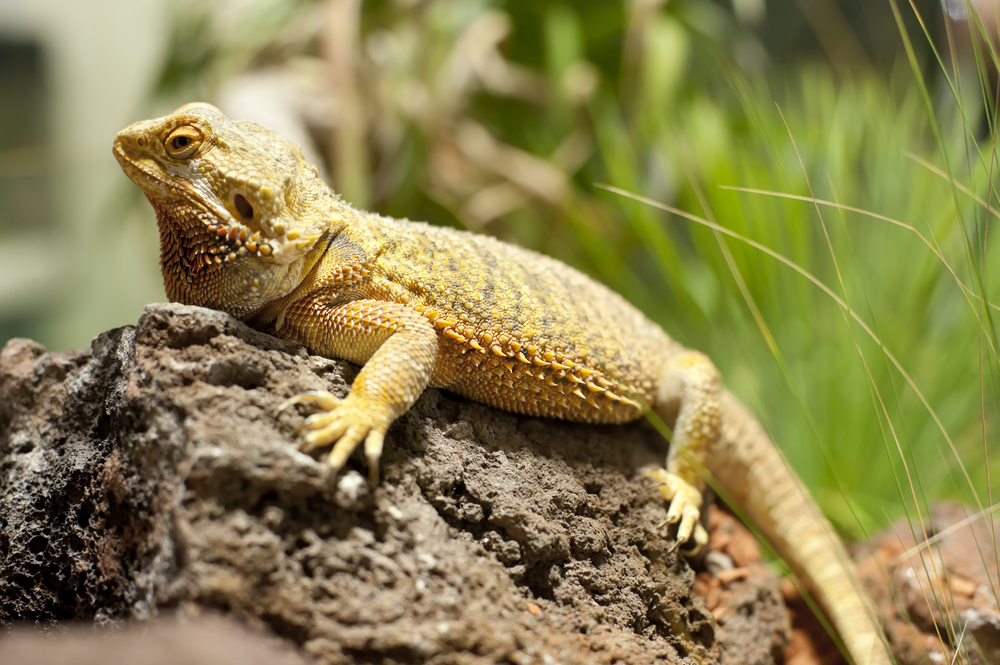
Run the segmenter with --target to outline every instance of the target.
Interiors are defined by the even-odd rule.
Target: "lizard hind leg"
[[[697,552],[707,541],[707,534],[700,522],[703,493],[706,484],[703,476],[705,464],[720,433],[720,402],[721,382],[718,371],[705,354],[686,350],[671,358],[662,371],[657,388],[657,401],[653,409],[674,430],[665,468],[651,473],[662,496],[670,505],[665,524],[677,524],[677,547],[693,539],[693,552]]]

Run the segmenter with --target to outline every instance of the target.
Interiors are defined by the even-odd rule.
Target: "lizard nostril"
[[[138,136],[135,141],[136,146],[139,148],[145,148],[147,143],[146,139],[142,136]]]
[[[234,198],[234,204],[238,213],[246,220],[251,220],[254,215],[254,209],[246,198],[240,194],[236,194]]]

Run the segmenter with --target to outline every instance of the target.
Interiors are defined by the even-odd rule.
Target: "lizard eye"
[[[165,142],[165,147],[168,154],[175,159],[184,159],[192,155],[200,146],[202,142],[202,137],[201,132],[194,127],[190,126],[183,126],[175,129],[167,138]]]

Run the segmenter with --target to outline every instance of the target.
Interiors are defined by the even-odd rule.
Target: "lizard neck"
[[[321,298],[328,301],[372,297],[370,290],[371,278],[386,243],[386,235],[380,226],[381,217],[349,208],[344,210],[333,230],[322,239],[308,257],[302,279],[292,291],[269,302],[246,321],[253,327],[281,335],[284,315],[290,305],[304,298]]]
[[[210,233],[204,219],[211,220],[207,212],[184,204],[168,203],[154,197],[147,196],[156,212],[160,243],[160,265],[167,297],[172,302],[218,308],[221,293],[217,293],[223,270],[222,257],[217,253],[211,251],[216,243],[215,235]]]
[[[214,216],[210,211],[187,202],[163,201],[148,196],[156,212],[160,239],[160,262],[166,293],[170,301],[222,310],[244,321],[252,318],[268,304],[295,291],[314,267],[328,245],[329,232],[317,241],[313,248],[290,262],[281,263],[252,256],[244,256],[226,245],[214,229]],[[330,224],[335,234],[340,224]]]

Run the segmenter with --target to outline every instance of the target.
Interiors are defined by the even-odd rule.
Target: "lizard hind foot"
[[[666,519],[656,526],[660,528],[672,524],[678,524],[676,540],[671,552],[679,549],[687,556],[696,556],[708,541],[708,535],[700,521],[700,510],[703,499],[701,492],[681,477],[662,468],[645,474],[656,482],[651,488],[659,490],[663,499],[671,503]],[[682,549],[682,545],[688,545]]]

